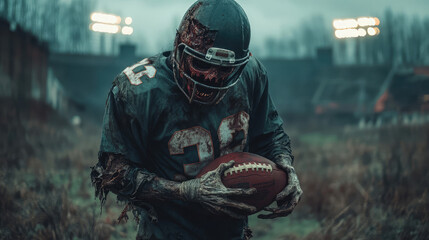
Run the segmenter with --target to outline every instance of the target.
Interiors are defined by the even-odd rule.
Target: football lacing
[[[241,172],[245,171],[248,172],[249,170],[254,171],[261,171],[272,172],[272,167],[270,164],[260,163],[252,162],[254,163],[247,163],[239,164],[228,169],[224,172],[224,176],[227,176],[228,174],[233,175],[231,174]]]

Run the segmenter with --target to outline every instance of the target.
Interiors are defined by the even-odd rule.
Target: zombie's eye
[[[212,65],[203,61],[199,60],[195,58],[192,59],[192,64],[194,68],[198,70],[205,71],[211,68]]]

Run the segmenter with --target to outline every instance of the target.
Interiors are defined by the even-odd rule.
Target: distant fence
[[[14,31],[11,30],[11,25],[6,21],[0,18],[0,70],[2,73],[1,83],[2,89],[0,94],[4,96],[8,96],[16,98],[34,98],[38,100],[45,101],[46,93],[46,84],[48,64],[48,48],[42,44],[32,35],[23,31],[19,26],[14,27]]]
[[[32,99],[49,104],[53,108],[60,111],[66,108],[68,100],[58,80],[49,69],[48,63],[49,51],[47,46],[30,33],[24,31],[18,25],[14,26],[7,21],[0,18],[0,97],[5,97],[19,100]]]

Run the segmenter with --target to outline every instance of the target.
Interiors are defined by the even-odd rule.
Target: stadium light
[[[359,28],[358,31],[360,37],[365,37],[367,35],[367,31],[365,29],[361,28]]]
[[[374,17],[361,17],[357,19],[357,21],[360,27],[374,26],[378,26],[380,22],[378,18]]]
[[[132,35],[133,33],[133,28],[130,26],[132,22],[133,21],[131,17],[126,17],[124,21],[126,25],[122,27],[120,25],[123,19],[119,16],[112,14],[103,13],[99,12],[95,12],[91,13],[90,18],[92,22],[89,27],[89,29],[95,32],[99,32],[103,33],[114,34],[122,33],[124,35]]]
[[[133,28],[129,26],[124,26],[122,29],[122,34],[125,35],[131,35],[133,32]]]
[[[100,32],[114,34],[118,33],[120,30],[120,26],[116,25],[107,24],[101,23],[94,23],[90,24],[90,30],[97,32]]]
[[[108,24],[120,24],[121,22],[121,17],[112,14],[108,14],[97,12],[93,12],[90,17],[93,22],[103,23]]]
[[[377,27],[380,23],[380,20],[376,17],[360,17],[355,19],[351,18],[343,19],[334,19],[332,23],[335,30],[335,37],[340,39],[345,38],[353,38],[369,36],[375,36],[379,34],[381,30]]]
[[[356,28],[358,25],[358,23],[356,19],[336,19],[333,21],[333,25],[335,29],[343,29]]]
[[[367,29],[369,35],[372,36],[378,35],[380,31],[379,28],[375,27],[369,27],[368,30]]]
[[[130,25],[132,23],[133,19],[130,17],[126,17],[125,20],[125,24]]]

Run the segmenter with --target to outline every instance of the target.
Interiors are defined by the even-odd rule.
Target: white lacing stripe
[[[254,171],[261,171],[272,172],[272,167],[270,164],[251,162],[253,163],[247,163],[239,164],[228,169],[224,172],[224,176],[227,176],[228,174],[232,175],[234,173],[242,172],[245,170],[247,173],[249,170]]]

